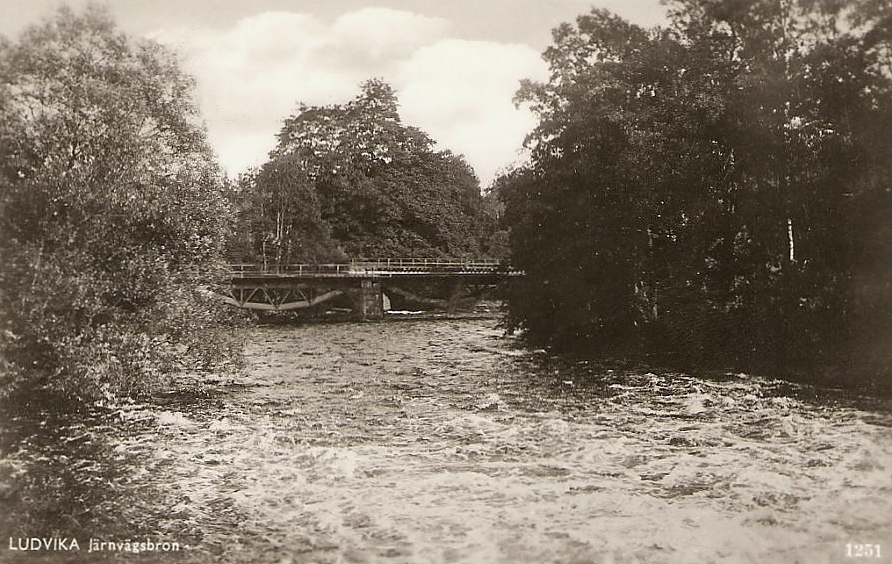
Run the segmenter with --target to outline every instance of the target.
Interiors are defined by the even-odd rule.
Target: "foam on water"
[[[73,471],[80,480],[107,473],[116,464],[117,495],[99,505],[128,535],[138,528],[168,531],[189,546],[186,552],[162,557],[172,562],[360,562],[429,563],[652,562],[839,562],[846,542],[889,542],[892,533],[892,419],[887,408],[834,396],[817,401],[814,390],[738,375],[715,381],[689,376],[609,370],[587,363],[562,362],[542,354],[517,354],[489,320],[430,320],[389,324],[340,324],[255,330],[248,349],[250,366],[242,378],[224,382],[209,398],[123,408],[111,416],[115,424],[91,423],[92,451],[68,453],[90,463]],[[42,447],[34,441],[8,457],[36,474],[42,463],[34,457],[59,446],[58,436]],[[61,434],[68,438],[82,436],[88,426],[82,423]]]

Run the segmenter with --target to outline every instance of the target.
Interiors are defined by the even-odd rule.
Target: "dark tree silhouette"
[[[859,364],[861,372],[877,374],[889,365],[892,264],[887,258],[892,239],[892,75],[889,71],[892,48],[892,12],[887,1],[856,2],[679,0],[670,3],[670,28],[644,30],[600,9],[554,31],[554,45],[544,53],[552,72],[548,83],[525,82],[517,96],[539,115],[539,125],[527,140],[533,155],[531,166],[513,174],[502,189],[511,236],[511,261],[528,272],[510,304],[509,323],[536,341],[617,355],[659,350],[700,365],[762,364],[776,369]]]

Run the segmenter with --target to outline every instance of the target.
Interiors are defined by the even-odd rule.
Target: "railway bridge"
[[[399,297],[454,312],[457,307],[474,300],[483,290],[491,288],[512,277],[523,276],[522,272],[494,260],[480,259],[462,260],[384,258],[386,259],[357,259],[348,263],[268,265],[258,264],[231,264],[228,284],[224,289],[224,301],[241,308],[263,311],[287,311],[314,307],[340,296],[346,296],[356,317],[360,319],[380,319],[385,311],[385,296]],[[440,288],[437,297],[420,296],[433,287]]]

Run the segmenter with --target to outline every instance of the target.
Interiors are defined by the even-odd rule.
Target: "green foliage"
[[[283,241],[292,236],[291,248],[309,245],[313,250],[308,254],[292,254],[292,259],[308,260],[321,256],[337,257],[334,247],[352,257],[387,257],[480,256],[494,223],[485,212],[477,178],[465,160],[446,151],[433,151],[433,142],[424,132],[401,123],[394,89],[378,80],[364,82],[360,95],[346,104],[320,107],[301,105],[300,113],[287,119],[278,137],[278,145],[259,175],[241,188],[245,198],[251,201],[240,229],[243,233],[247,225],[266,225],[254,237],[256,254],[257,241]],[[274,216],[260,202],[278,199],[275,194],[286,194],[294,205],[275,208],[284,211],[285,223],[296,222],[303,227],[282,231],[274,221],[260,219]],[[285,168],[295,171],[295,175],[276,184],[266,172]]]
[[[317,263],[336,262],[345,258],[332,241],[329,224],[322,219],[318,195],[301,160],[292,155],[285,155],[264,164],[259,170],[249,172],[240,178],[238,187],[231,196],[237,202],[238,222],[235,232],[242,238],[240,249],[231,247],[228,253],[231,258],[242,261],[253,262],[259,257],[263,264],[279,265],[306,262]]]
[[[890,13],[888,1],[860,2],[679,0],[670,3],[671,28],[644,30],[597,9],[554,31],[555,44],[544,53],[552,74],[548,83],[525,82],[517,96],[537,112],[541,121],[527,141],[533,152],[532,166],[503,179],[507,221],[511,226],[512,262],[529,273],[511,301],[509,323],[526,329],[533,340],[622,354],[653,350],[671,351],[688,362],[728,364],[770,363],[773,367],[854,363],[864,359],[866,349],[876,353],[874,371],[888,356],[892,305],[889,252],[892,213],[892,77],[890,73]]]
[[[191,99],[192,81],[180,71],[175,57],[154,42],[134,42],[117,31],[105,12],[92,6],[79,15],[63,7],[51,19],[26,31],[17,43],[4,42],[0,50],[0,234],[3,267],[0,272],[5,371],[2,384],[5,389],[40,386],[81,398],[143,391],[176,369],[202,367],[225,363],[239,357],[228,330],[235,322],[202,288],[220,275],[219,260],[228,212],[220,190],[221,181]]]

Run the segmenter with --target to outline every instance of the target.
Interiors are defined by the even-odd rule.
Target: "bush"
[[[81,398],[148,391],[175,371],[237,362],[241,351],[234,329],[240,324],[208,295],[206,288],[221,278],[220,260],[228,211],[221,192],[221,175],[211,155],[191,97],[192,81],[180,71],[174,57],[153,41],[135,42],[118,32],[104,10],[92,6],[79,15],[64,7],[42,24],[28,29],[17,42],[0,44],[0,236],[3,268],[0,272],[0,343],[3,347],[2,388],[6,391],[42,388]]]

